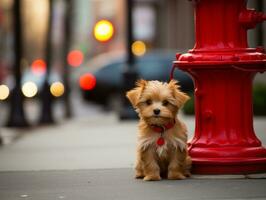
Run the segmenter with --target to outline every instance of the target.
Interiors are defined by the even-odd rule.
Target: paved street
[[[110,115],[99,115],[94,117],[96,118],[89,117],[85,119],[78,119],[71,121],[62,122],[58,125],[38,128],[30,130],[25,130],[22,136],[12,144],[5,147],[0,150],[0,160],[2,161],[0,165],[0,170],[4,171],[17,170],[51,170],[74,169],[116,168],[121,167],[132,167],[134,156],[134,151],[136,131],[136,122],[119,123],[114,115]]]
[[[137,121],[133,121],[121,122],[117,120],[117,116],[113,113],[106,113],[95,110],[92,114],[87,116],[81,115],[69,121],[64,121],[60,122],[56,125],[37,127],[29,129],[21,130],[2,128],[1,134],[8,136],[14,136],[19,137],[10,144],[0,149],[0,171],[11,171],[24,170],[28,171],[35,170],[57,170],[88,169],[123,168],[131,168],[134,162],[135,154],[134,155],[137,126]],[[266,143],[266,129],[265,118],[256,118],[254,125],[257,135],[265,145]],[[181,116],[188,126],[189,132],[190,139],[194,130],[194,118],[190,117]],[[9,139],[7,136],[5,140]]]
[[[8,172],[0,173],[0,200],[19,200],[23,199],[44,200],[69,199],[70,200],[125,200],[175,200],[180,199],[184,200],[201,199],[205,200],[238,199],[236,200],[245,199],[266,199],[266,179],[207,179],[202,178],[198,179],[189,179],[182,181],[173,181],[147,182],[133,179],[133,171],[130,169],[99,169],[95,170],[54,171],[28,172]]]

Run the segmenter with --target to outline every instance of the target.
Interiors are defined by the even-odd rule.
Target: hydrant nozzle
[[[265,14],[262,12],[258,12],[253,9],[246,9],[240,13],[239,20],[242,25],[248,29],[253,28],[259,23],[260,23],[266,20],[266,14]]]

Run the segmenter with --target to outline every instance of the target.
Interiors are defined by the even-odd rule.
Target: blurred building
[[[165,0],[135,0],[133,11],[134,38],[145,42],[150,49],[156,48],[175,49],[185,50],[189,48],[193,47],[194,41],[193,14],[193,9],[189,1]],[[126,0],[93,0],[89,1],[85,0],[75,0],[75,8],[74,29],[75,35],[74,39],[75,47],[81,47],[87,50],[89,55],[95,55],[103,52],[125,50],[126,31],[125,8]],[[112,39],[106,43],[100,43],[93,38],[93,28],[96,22],[101,19],[106,19],[112,22],[115,29],[115,33]]]
[[[13,52],[12,43],[13,43],[12,30],[11,15],[12,17],[11,9],[12,11],[12,5],[10,1],[8,0],[0,0],[0,84],[2,83],[7,75],[9,70],[9,66],[12,61],[13,56]]]
[[[193,1],[185,0],[135,0],[133,9],[134,31],[134,39],[145,42],[148,51],[152,49],[173,49],[179,52],[184,52],[193,47],[194,43]],[[95,56],[104,52],[119,51],[125,51],[126,38],[126,19],[125,0],[73,0],[74,3],[72,21],[72,32],[71,49],[80,49],[84,54],[85,62]],[[48,0],[22,0],[24,50],[25,66],[30,65],[33,60],[44,57],[47,24],[48,4]],[[0,0],[0,66],[8,65],[3,63],[12,62],[12,21],[11,17],[12,7],[12,0]],[[62,45],[64,37],[64,17],[66,5],[66,0],[54,0],[53,39],[53,43],[55,51],[53,55],[55,63],[62,58]],[[96,40],[93,35],[93,29],[96,22],[101,19],[106,19],[112,22],[115,30],[113,38],[109,42],[102,43]],[[266,47],[266,22],[249,32],[249,43],[251,47],[262,46]],[[266,2],[262,0],[249,0],[249,6],[261,11],[266,12]],[[262,75],[262,79],[266,80],[265,75]]]

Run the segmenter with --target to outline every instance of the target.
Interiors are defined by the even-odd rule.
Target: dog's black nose
[[[160,109],[154,109],[153,111],[155,115],[159,115],[160,113]]]

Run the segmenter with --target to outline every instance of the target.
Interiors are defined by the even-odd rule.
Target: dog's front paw
[[[143,180],[146,181],[157,181],[161,180],[161,177],[160,176],[152,175],[147,175],[149,176],[145,176]]]
[[[168,179],[173,180],[181,180],[186,179],[186,175],[185,177],[182,173],[178,172],[170,172],[168,175]]]
[[[140,179],[144,177],[145,176],[141,173],[136,173],[135,176],[136,179]]]
[[[190,172],[186,172],[183,174],[187,177],[191,177],[191,173]]]

